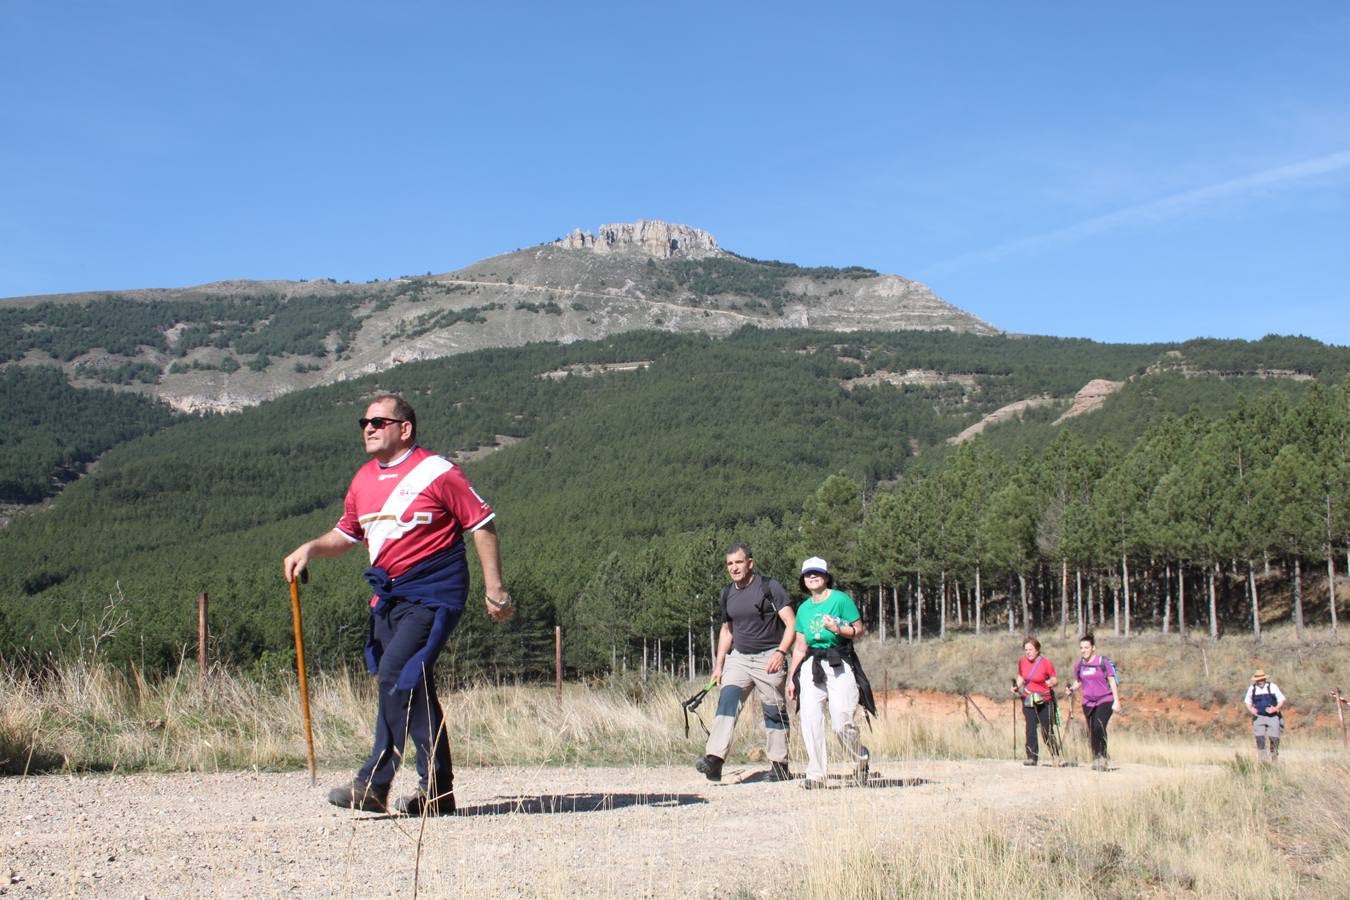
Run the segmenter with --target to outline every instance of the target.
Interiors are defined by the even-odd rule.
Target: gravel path
[[[765,833],[781,834],[779,848],[822,839],[817,823],[864,820],[877,842],[902,844],[934,822],[1072,805],[1107,791],[1116,796],[1196,772],[1126,764],[1104,775],[1086,769],[1033,769],[1005,760],[878,762],[866,789],[835,784],[831,790],[805,794],[798,784],[767,783],[761,765],[727,766],[723,784],[710,784],[690,768],[480,768],[456,772],[460,815],[425,821],[343,811],[325,804],[326,790],[350,777],[348,772],[324,772],[315,788],[304,773],[58,776],[0,779],[0,895],[20,897],[411,896],[418,863],[418,886],[425,896],[521,896],[726,897],[739,891],[780,896],[800,880],[800,870],[765,851]]]

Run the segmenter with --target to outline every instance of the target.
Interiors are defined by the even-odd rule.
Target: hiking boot
[[[787,762],[772,762],[769,776],[769,780],[773,782],[785,782],[793,779]]]
[[[1025,759],[1022,764],[1029,767],[1034,767],[1038,765],[1038,760],[1034,759]]]
[[[387,811],[388,788],[380,789],[354,779],[350,784],[331,790],[328,795],[328,802],[336,806],[348,809],[383,813]]]
[[[864,747],[861,756],[855,764],[854,775],[854,782],[858,785],[865,785],[868,780],[870,772],[870,752]]]
[[[1093,760],[1092,767],[1093,771],[1103,772],[1107,771],[1108,767],[1106,758],[1102,757],[1098,757]]]
[[[446,793],[434,798],[430,797],[425,791],[419,789],[416,793],[399,799],[396,804],[397,811],[401,814],[413,817],[453,815],[457,809],[453,792]]]
[[[720,782],[722,775],[723,759],[712,755],[705,755],[698,758],[695,764],[696,770],[704,774],[709,781]]]
[[[827,788],[827,783],[825,779],[815,779],[807,778],[803,780],[803,789],[808,790],[818,790]]]

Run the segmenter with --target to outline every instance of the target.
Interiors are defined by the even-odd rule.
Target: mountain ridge
[[[537,342],[571,343],[639,329],[724,336],[744,327],[813,329],[839,332],[913,330],[1000,334],[1001,330],[945,301],[919,282],[858,268],[810,268],[743,257],[720,247],[708,231],[652,219],[629,224],[602,225],[595,236],[578,229],[565,238],[488,258],[450,272],[352,284],[323,279],[315,281],[227,280],[183,288],[156,288],[5,300],[7,311],[109,302],[176,305],[172,324],[156,324],[157,334],[131,335],[134,352],[116,352],[93,344],[67,356],[30,351],[18,361],[24,364],[59,362],[75,384],[94,385],[134,364],[144,380],[122,387],[158,396],[181,411],[233,411],[298,390],[372,374],[401,363]],[[348,319],[318,334],[311,318],[307,341],[261,340],[283,315],[286,304],[307,304],[319,315],[336,316],[332,305],[346,304]],[[273,305],[226,328],[240,303],[261,298]],[[247,349],[265,343],[279,352]]]

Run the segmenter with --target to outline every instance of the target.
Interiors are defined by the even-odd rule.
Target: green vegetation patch
[[[75,477],[82,466],[113,446],[167,426],[175,418],[166,405],[139,395],[102,390],[82,390],[72,387],[56,367],[13,367],[0,372],[0,415],[7,425],[0,432],[0,503],[34,503],[55,493],[63,483]]]
[[[146,362],[127,362],[112,366],[96,366],[88,364],[81,364],[76,367],[76,373],[78,377],[91,379],[110,384],[127,385],[135,383],[152,384],[158,383],[161,373],[161,366]]]
[[[680,259],[666,262],[663,267],[670,277],[658,279],[657,289],[670,293],[683,289],[700,297],[715,297],[719,295],[740,295],[762,300],[761,308],[781,315],[785,303],[800,298],[786,289],[787,282],[794,278],[865,278],[878,276],[875,271],[854,267],[845,269],[823,268],[805,268],[773,261],[762,261],[733,256],[690,260]]]
[[[302,295],[285,298],[275,294],[245,295],[142,301],[115,294],[84,303],[41,303],[31,307],[0,309],[0,363],[18,359],[30,351],[39,351],[66,362],[97,348],[114,355],[135,357],[145,348],[184,355],[200,347],[230,348],[241,354],[306,355],[322,357],[329,353],[324,340],[335,334],[340,355],[360,328],[360,321],[353,312],[363,299],[349,292],[332,295]],[[180,328],[171,349],[168,334],[176,327]]]
[[[395,340],[415,338],[433,331],[450,327],[459,323],[479,325],[487,322],[486,313],[503,308],[501,303],[489,303],[482,305],[465,307],[461,309],[450,309],[421,314],[410,321],[402,321],[391,335],[385,338],[384,344]]]

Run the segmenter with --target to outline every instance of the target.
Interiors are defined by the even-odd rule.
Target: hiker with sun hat
[[[1286,702],[1286,697],[1275,683],[1271,682],[1263,669],[1258,669],[1253,675],[1243,703],[1253,718],[1253,732],[1258,752],[1258,759],[1262,762],[1273,762],[1277,760],[1280,740],[1283,728],[1282,710]]]
[[[850,596],[833,588],[833,578],[824,559],[812,556],[803,563],[799,585],[808,595],[797,609],[795,624],[796,631],[787,698],[799,700],[799,720],[808,760],[803,786],[808,789],[823,788],[827,785],[826,709],[828,703],[830,723],[851,764],[853,783],[863,786],[869,776],[869,752],[863,744],[854,715],[859,702],[873,715],[876,709],[871,689],[853,648],[853,642],[865,633],[859,610]]]

